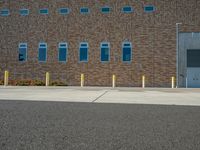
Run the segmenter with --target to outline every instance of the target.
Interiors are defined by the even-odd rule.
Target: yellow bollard
[[[112,87],[115,88],[116,86],[116,75],[113,75],[112,78]]]
[[[171,81],[172,88],[175,88],[175,77],[173,77],[172,76]]]
[[[143,74],[142,79],[142,88],[145,88],[145,76]]]
[[[9,73],[8,71],[5,71],[4,76],[4,86],[7,86],[8,85],[8,81]]]
[[[84,85],[84,74],[81,74],[81,87],[85,86]]]
[[[49,86],[50,80],[50,76],[49,72],[46,72],[46,86]]]

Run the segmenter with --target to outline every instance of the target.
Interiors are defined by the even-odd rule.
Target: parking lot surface
[[[86,87],[82,88],[78,87],[8,87],[0,86],[0,149],[5,150],[61,150],[96,150],[130,150],[134,149],[141,150],[200,150],[200,89],[184,89],[140,88],[120,88],[98,87]]]
[[[55,98],[54,102],[45,101],[41,102],[41,101],[20,100],[16,101],[4,100],[0,100],[0,149],[5,150],[200,150],[200,107],[190,106],[151,105],[127,104],[88,103],[57,102]]]

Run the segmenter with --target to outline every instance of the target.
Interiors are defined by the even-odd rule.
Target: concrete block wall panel
[[[5,0],[0,2],[0,9],[7,8],[11,10],[11,15],[7,17],[0,16],[0,54],[1,72],[7,69],[11,72],[12,79],[25,78],[45,79],[45,72],[49,71],[53,80],[60,80],[66,82],[70,85],[80,85],[80,74],[85,73],[85,85],[108,86],[112,86],[112,74],[117,75],[117,86],[141,86],[141,81],[142,75],[146,75],[146,85],[149,87],[170,87],[172,76],[176,76],[176,22],[182,22],[180,32],[199,32],[200,19],[199,15],[200,3],[198,0],[191,0],[189,4],[187,0],[167,0],[163,1],[157,0],[142,0],[138,1],[126,0],[97,1],[79,0],[74,1],[70,0],[66,1],[62,0],[57,1],[53,0],[24,0],[8,1]],[[121,61],[122,51],[122,42],[126,40],[132,42],[133,48],[132,59],[131,63],[124,63]],[[110,42],[110,63],[102,63],[100,60],[100,43],[104,41]],[[89,46],[89,59],[87,63],[79,63],[79,43],[84,41],[88,42]],[[67,42],[69,47],[68,52],[68,58],[66,63],[62,63],[58,62],[58,42]],[[28,42],[28,62],[18,62],[18,44],[21,42]],[[47,62],[44,63],[38,62],[38,46],[39,42],[46,42],[48,46]],[[126,5],[130,5],[134,7],[134,13],[129,14],[125,14],[121,12],[122,7]],[[144,5],[152,5],[156,5],[156,11],[153,13],[144,13]],[[59,7],[68,7],[72,11],[67,15],[61,16],[58,12]],[[19,15],[19,8],[27,8],[31,11],[28,16],[23,17]],[[100,10],[102,6],[111,6],[111,13],[107,14],[102,14]],[[89,7],[91,12],[87,15],[80,14],[80,7]],[[39,8],[49,8],[49,15],[39,15]],[[0,72],[0,77],[4,74]]]
[[[187,50],[190,49],[200,49],[200,42],[199,44],[200,36],[200,32],[196,33],[180,33],[179,38],[180,39],[179,42],[179,72],[180,76],[179,77],[179,86],[182,87],[186,87],[187,68]]]

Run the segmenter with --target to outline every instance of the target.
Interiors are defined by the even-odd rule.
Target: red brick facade
[[[200,31],[200,1],[196,0],[108,0],[53,0],[17,0],[13,1],[7,0],[0,0],[0,9],[7,8],[10,10],[10,15],[6,17],[0,16],[0,76],[2,79],[4,70],[9,70],[11,79],[45,79],[45,72],[50,72],[52,80],[60,80],[70,85],[80,85],[80,74],[85,73],[85,85],[104,86],[111,86],[112,82],[112,73],[117,76],[116,86],[132,86],[139,87],[142,83],[141,81],[142,75],[146,75],[146,83],[148,87],[170,87],[171,82],[170,79],[172,76],[176,76],[176,23],[180,22],[184,24],[180,28],[182,32],[191,32]],[[122,56],[122,43],[126,40],[132,42],[133,48],[132,58],[132,63],[123,63],[121,58]],[[100,60],[100,43],[104,41],[110,42],[111,50],[109,63],[102,63]],[[86,63],[80,63],[78,59],[79,45],[83,41],[89,42],[89,61]],[[65,64],[58,61],[58,43],[63,41],[67,42],[69,46],[68,53],[68,60]],[[46,42],[48,46],[47,62],[43,63],[38,62],[38,44],[42,41]],[[27,42],[28,46],[28,60],[25,62],[18,62],[18,44],[21,42]],[[62,16],[56,11],[61,7],[67,7],[72,10],[68,15]],[[133,6],[135,12],[128,14],[124,14],[121,10],[124,5]],[[144,12],[144,5],[150,5],[156,6],[156,11],[152,13],[148,13]],[[22,8],[28,8],[30,12],[29,16],[20,16],[18,10]],[[102,14],[100,10],[102,6],[111,6],[111,13],[107,14]],[[80,14],[80,8],[85,6],[89,7],[91,12],[87,15]],[[40,15],[38,12],[40,8],[49,8],[49,15]]]

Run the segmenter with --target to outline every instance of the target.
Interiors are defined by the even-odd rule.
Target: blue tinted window
[[[109,13],[111,9],[110,7],[106,6],[101,8],[102,13]]]
[[[63,15],[68,14],[69,14],[69,8],[60,8],[59,11],[59,13]]]
[[[27,43],[20,43],[19,46],[19,51],[18,49],[19,58],[18,56],[19,61],[26,61],[27,59]]]
[[[40,47],[46,47],[46,43],[40,43]]]
[[[61,43],[60,42],[59,47],[67,47],[67,44],[65,43]]]
[[[59,61],[62,62],[66,62],[67,60],[67,43],[59,43]]]
[[[132,46],[130,42],[126,43],[128,42],[124,43],[123,42],[122,49],[122,60],[125,62],[130,62],[131,60],[131,56],[132,58],[131,54],[132,56]]]
[[[110,55],[109,57],[110,53],[110,44],[108,43],[101,43],[101,61],[105,62],[108,61],[109,61]]]
[[[129,43],[124,43],[124,47],[131,47],[131,44]]]
[[[85,62],[88,61],[88,43],[84,43],[86,42],[80,44],[79,53],[79,61]]]
[[[90,10],[88,10],[90,9],[86,7],[82,7],[80,10],[80,13],[83,14],[88,14]]]
[[[148,5],[144,7],[144,11],[147,12],[154,12],[155,11],[155,7],[152,5]]]
[[[81,47],[87,47],[89,45],[86,43],[81,43]]]
[[[48,9],[46,8],[42,8],[44,9],[40,9],[39,13],[40,11],[40,14],[48,14]]]
[[[8,16],[10,13],[9,9],[3,9],[1,10],[0,11],[0,15],[3,16]]]
[[[124,6],[122,9],[123,12],[125,13],[129,13],[133,12],[133,8],[130,6]]]
[[[29,10],[27,9],[20,9],[19,11],[21,16],[25,16],[29,14]]]
[[[108,47],[109,45],[109,43],[103,43],[102,42],[101,47]]]
[[[38,52],[39,50],[38,55],[38,60],[42,62],[42,61],[46,61],[47,57],[47,44],[45,43],[40,43],[39,45]]]

